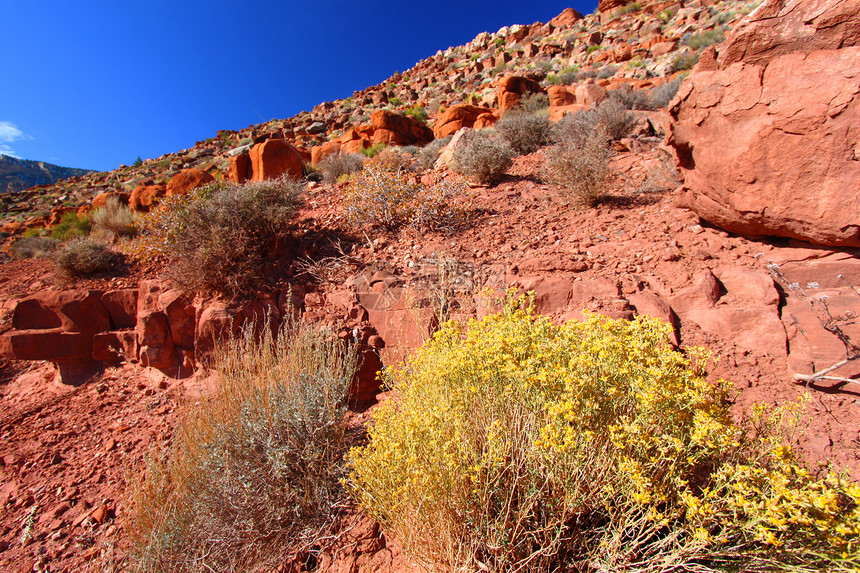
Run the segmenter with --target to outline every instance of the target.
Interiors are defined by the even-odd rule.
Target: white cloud
[[[18,156],[10,145],[11,144],[18,140],[25,139],[33,139],[20,130],[17,126],[10,122],[4,121],[0,121],[0,154],[18,158]]]

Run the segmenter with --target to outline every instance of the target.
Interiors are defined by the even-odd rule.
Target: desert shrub
[[[360,154],[339,151],[330,155],[321,160],[319,167],[323,174],[324,181],[329,182],[336,182],[344,175],[349,175],[361,170],[363,165],[363,156]]]
[[[58,272],[68,278],[82,278],[109,271],[115,267],[119,257],[117,253],[111,250],[109,246],[87,237],[82,237],[71,240],[53,253],[54,262]]]
[[[80,217],[74,212],[67,212],[62,217],[60,222],[51,229],[50,233],[50,237],[61,241],[66,241],[78,237],[84,237],[90,233],[92,226],[90,218],[85,215]]]
[[[471,205],[466,196],[466,187],[461,183],[438,178],[430,185],[420,187],[414,199],[414,206],[411,221],[411,225],[421,230],[452,232],[463,226],[468,220]]]
[[[515,153],[510,144],[495,133],[481,132],[474,132],[454,150],[453,162],[455,171],[474,179],[483,184],[491,184],[498,180],[511,165]]]
[[[614,77],[616,73],[619,69],[619,66],[611,65],[606,65],[596,72],[595,77],[598,79],[606,79]]]
[[[599,45],[592,45],[587,47],[586,51],[586,55],[589,55],[601,49],[602,46],[598,44]]]
[[[692,34],[690,36],[686,41],[687,46],[694,50],[700,50],[706,47],[725,40],[725,35],[722,30],[716,28]]]
[[[860,486],[834,474],[813,476],[797,463],[776,429],[793,417],[790,410],[761,411],[740,423],[733,423],[725,383],[710,384],[702,371],[708,356],[700,349],[688,349],[689,358],[669,347],[670,325],[645,316],[628,322],[595,315],[561,325],[510,302],[501,313],[470,322],[467,328],[448,322],[402,369],[385,371],[385,378],[400,398],[386,402],[375,412],[368,445],[351,450],[351,490],[364,509],[397,538],[407,553],[434,571],[638,571],[853,571],[860,563]]]
[[[558,143],[545,151],[545,178],[550,182],[560,187],[563,195],[576,204],[594,206],[605,197],[609,172],[609,160],[612,155],[608,135],[599,127],[587,133],[581,142]]]
[[[420,187],[404,168],[384,161],[385,157],[381,156],[366,162],[363,170],[353,176],[346,187],[343,200],[346,217],[350,224],[359,228],[378,225],[389,231],[393,230],[408,222],[413,213],[413,199]]]
[[[522,111],[528,113],[536,113],[549,108],[549,96],[545,93],[529,93],[522,95],[516,107]]]
[[[554,141],[581,148],[590,134],[598,130],[611,139],[616,140],[626,136],[635,124],[635,117],[619,102],[613,98],[604,100],[593,109],[580,111],[575,114],[565,116],[557,122],[553,130],[553,137]]]
[[[417,165],[418,168],[423,170],[428,169],[432,169],[442,150],[451,140],[453,136],[449,136],[444,138],[434,140],[422,148],[416,153]]]
[[[141,238],[136,257],[145,261],[159,255],[168,257],[167,275],[182,287],[191,290],[199,288],[234,295],[251,287],[264,269],[264,255],[269,244],[280,234],[293,215],[303,183],[285,178],[239,185],[218,183],[196,189],[185,195],[165,198],[161,203],[162,207],[149,213],[140,220]]]
[[[360,150],[361,154],[368,158],[371,158],[375,156],[387,147],[387,144],[383,143],[372,144],[370,147],[365,147]]]
[[[415,105],[404,111],[405,115],[409,116],[418,121],[425,124],[429,116],[424,106],[420,105]]]
[[[653,102],[647,93],[642,90],[631,89],[622,87],[609,92],[609,97],[619,102],[625,109],[632,110],[648,110],[653,109]]]
[[[653,109],[661,109],[667,107],[674,97],[683,81],[683,77],[677,77],[671,81],[664,83],[653,88],[649,91],[649,97],[650,97]]]
[[[122,204],[119,200],[114,197],[110,197],[104,207],[99,208],[92,213],[91,220],[95,227],[103,229],[111,233],[116,236],[132,236],[136,234],[137,230],[136,224],[139,216],[126,205]]]
[[[515,110],[508,111],[496,124],[495,129],[510,145],[520,155],[532,153],[549,143],[551,136],[552,125],[549,119],[543,115]]]
[[[10,248],[10,254],[15,259],[23,259],[49,256],[61,246],[60,242],[54,239],[40,235],[29,236],[25,236],[13,243]]]
[[[684,53],[679,53],[675,55],[672,61],[671,68],[672,72],[676,72],[690,69],[695,66],[699,59],[699,53],[691,53],[688,52]]]
[[[297,322],[289,322],[274,339],[269,329],[246,330],[244,336],[227,342],[216,351],[215,368],[217,380],[212,394],[198,401],[189,409],[175,435],[175,449],[170,457],[153,457],[134,491],[134,512],[130,521],[132,570],[142,572],[195,572],[272,571],[292,556],[305,557],[326,547],[333,540],[334,521],[350,500],[340,481],[346,477],[345,453],[348,447],[345,418],[347,394],[357,358],[353,346],[345,347],[334,334]]]

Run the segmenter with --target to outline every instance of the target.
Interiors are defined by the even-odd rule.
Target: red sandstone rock
[[[124,360],[131,362],[137,362],[139,351],[137,344],[136,332],[133,330],[122,330],[120,331],[113,331],[96,334],[93,338],[92,353],[92,358],[98,361],[112,363]]]
[[[90,205],[92,209],[96,209],[105,207],[109,199],[113,198],[122,204],[128,204],[128,195],[124,193],[110,192],[104,192],[95,196],[92,200]]]
[[[606,12],[616,8],[624,6],[631,2],[633,0],[600,0],[598,4],[598,12]]]
[[[168,369],[176,366],[176,355],[173,341],[170,333],[168,319],[162,312],[148,312],[139,315],[136,329],[137,335],[137,341],[140,348],[139,357],[141,365],[161,369]]]
[[[336,140],[332,140],[326,142],[321,145],[315,146],[311,148],[311,165],[318,166],[320,162],[328,156],[336,154],[341,149],[341,143]]]
[[[156,204],[159,199],[166,194],[166,186],[162,185],[138,185],[132,192],[129,199],[129,207],[133,210],[143,212],[148,211],[152,206]]]
[[[507,76],[498,81],[498,88],[499,114],[502,115],[508,110],[516,106],[519,102],[522,96],[529,93],[543,93],[544,91],[540,84],[534,80],[525,77],[517,76]]]
[[[716,60],[711,59],[697,66],[681,87],[670,112],[676,121],[668,141],[674,149],[684,181],[679,203],[695,211],[702,218],[729,231],[750,236],[785,236],[825,245],[860,246],[860,167],[858,141],[860,121],[860,46],[856,46],[860,28],[858,0],[828,1],[801,0],[786,6],[775,0],[769,0],[751,15],[750,23],[727,40]]]
[[[576,87],[575,94],[576,103],[581,105],[590,106],[600,102],[606,97],[607,93],[606,89],[594,83],[587,84],[583,84]]]
[[[550,106],[563,106],[575,103],[576,101],[575,95],[570,91],[568,86],[550,86],[547,91],[549,98]]]
[[[101,293],[96,291],[78,290],[74,291],[44,291],[35,296],[19,301],[13,312],[12,320],[14,328],[21,330],[59,328],[67,332],[78,332],[91,333],[110,330],[110,319],[107,311],[100,301]]]
[[[192,303],[194,298],[179,290],[174,289],[162,293],[159,297],[159,306],[167,317],[169,330],[174,344],[181,347],[192,349],[194,345],[196,322],[195,316],[196,312]]]
[[[388,110],[375,110],[371,116],[371,121],[374,131],[372,139],[374,143],[383,143],[397,145],[425,145],[433,140],[433,131],[425,125],[410,117],[392,112]]]
[[[234,183],[241,184],[251,179],[253,173],[251,163],[250,156],[247,152],[245,153],[238,154],[229,158],[229,164],[228,179]]]
[[[110,316],[111,323],[114,329],[123,329],[134,328],[137,322],[137,313],[138,295],[139,289],[122,289],[118,290],[105,292],[101,297],[101,301]]]
[[[558,15],[549,21],[549,24],[555,27],[568,27],[583,19],[583,15],[572,8],[569,7],[565,9]]]
[[[303,167],[304,161],[302,156],[296,148],[282,139],[270,139],[253,146],[249,153],[252,165],[253,181],[260,181],[277,178],[283,175],[287,175],[298,180],[303,176]]]
[[[435,138],[440,139],[454,134],[464,127],[472,128],[479,116],[493,112],[489,108],[463,104],[456,104],[443,112],[437,119],[433,129]]]
[[[194,168],[184,170],[171,178],[166,187],[166,196],[183,195],[192,190],[214,181],[214,177],[208,173],[199,169]]]

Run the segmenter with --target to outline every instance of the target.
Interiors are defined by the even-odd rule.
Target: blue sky
[[[593,11],[597,1],[513,1],[437,3],[381,0],[377,1],[304,0],[292,1],[237,0],[65,1],[48,0],[24,2],[1,0],[3,23],[0,39],[0,153],[72,167],[105,170],[193,146],[196,141],[214,136],[218,129],[239,129],[274,118],[285,118],[324,101],[347,97],[354,91],[378,83],[441,49],[466,43],[483,31],[494,32],[504,25],[546,22],[570,5],[584,14]]]

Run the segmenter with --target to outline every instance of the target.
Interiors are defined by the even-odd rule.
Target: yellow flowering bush
[[[761,411],[739,424],[729,416],[728,384],[709,384],[697,365],[708,360],[705,351],[676,352],[666,343],[670,327],[656,319],[613,320],[597,315],[560,325],[534,314],[522,300],[510,300],[502,312],[464,326],[447,322],[403,369],[388,369],[383,375],[398,395],[376,411],[368,445],[352,450],[350,488],[360,504],[401,542],[409,553],[433,570],[468,571],[724,571],[755,570],[854,571],[860,564],[860,487],[835,474],[814,476],[798,465],[776,430],[792,417],[791,410]]]

